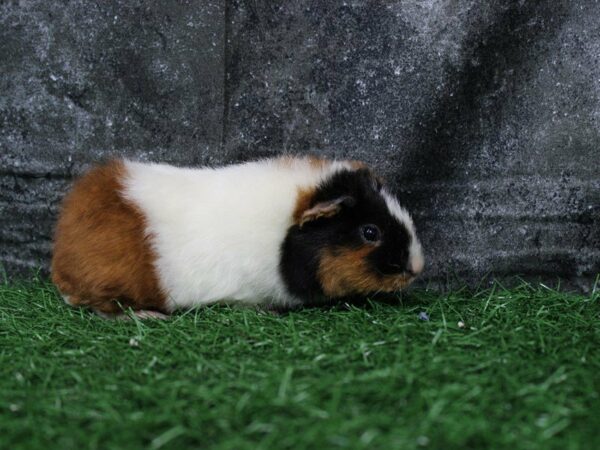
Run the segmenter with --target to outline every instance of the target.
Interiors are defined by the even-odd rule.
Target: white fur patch
[[[396,198],[384,189],[382,189],[381,194],[385,201],[391,214],[402,224],[405,226],[411,237],[411,244],[409,250],[409,264],[410,268],[415,274],[419,274],[424,269],[424,258],[421,244],[417,237],[415,227],[412,219],[407,210],[400,206]]]
[[[316,166],[305,159],[294,159],[291,164],[282,164],[277,160],[266,160],[217,168],[178,168],[161,164],[125,163],[128,175],[124,182],[124,195],[139,207],[147,218],[147,231],[157,255],[156,266],[161,285],[166,292],[170,309],[222,301],[234,301],[252,304],[265,302],[287,305],[295,305],[299,301],[288,293],[279,272],[280,247],[291,224],[298,189],[314,186],[337,170],[351,167],[348,163],[342,162]]]

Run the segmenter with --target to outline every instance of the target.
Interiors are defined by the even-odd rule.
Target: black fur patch
[[[323,292],[317,276],[320,255],[325,248],[333,249],[338,248],[357,249],[366,244],[361,235],[361,225],[375,224],[382,232],[381,244],[369,254],[367,261],[374,274],[398,274],[406,272],[411,241],[410,233],[389,211],[386,203],[380,193],[381,185],[366,168],[354,171],[346,170],[338,172],[321,184],[317,189],[311,202],[310,208],[320,202],[330,201],[343,196],[350,196],[355,199],[354,204],[345,204],[340,212],[332,217],[322,218],[306,223],[301,227],[297,225],[290,227],[281,248],[280,272],[289,291],[309,304],[322,302]]]

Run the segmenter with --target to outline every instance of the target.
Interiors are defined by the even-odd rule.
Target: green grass
[[[511,448],[543,449],[600,448],[600,299],[597,293],[589,296],[567,294],[525,284],[507,291],[500,286],[474,293],[466,290],[445,294],[416,289],[394,303],[378,303],[327,310],[309,309],[279,317],[250,310],[216,306],[178,315],[167,321],[106,321],[86,311],[66,307],[51,286],[41,281],[24,284],[0,284],[0,447],[8,449],[157,448],[282,449]],[[431,320],[419,320],[419,312],[426,311]]]

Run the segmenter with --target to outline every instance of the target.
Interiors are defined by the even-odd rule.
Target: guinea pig
[[[219,302],[239,303],[284,309],[355,295],[397,291],[408,285],[423,269],[424,259],[411,217],[368,167],[362,162],[293,157],[281,157],[216,168],[180,168],[167,165],[117,160],[95,167],[77,181],[64,201],[56,228],[51,269],[53,281],[68,304],[89,307],[103,316],[120,316],[127,307],[140,317],[161,317],[178,309]]]

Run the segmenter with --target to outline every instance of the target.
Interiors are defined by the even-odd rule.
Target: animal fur
[[[347,249],[330,246],[328,240],[315,254],[298,250],[296,236],[310,240],[310,233],[323,233],[322,225],[330,227],[344,216],[344,195],[333,199],[320,198],[330,181],[348,176],[361,180],[356,189],[369,189],[377,183],[370,170],[361,162],[284,157],[216,168],[179,168],[163,164],[150,164],[127,161],[115,161],[93,168],[77,182],[65,200],[56,229],[52,267],[52,279],[69,304],[88,306],[103,314],[118,314],[123,306],[142,311],[171,312],[176,309],[223,301],[251,304],[268,304],[280,307],[295,307],[315,296],[333,297],[382,289],[395,290],[406,285],[423,267],[423,257],[411,218],[392,195],[379,186],[371,196],[380,205],[377,217],[392,217],[396,228],[401,227],[406,247],[407,269],[380,277],[372,268],[379,263],[363,259],[369,252],[390,259],[373,245],[353,242]],[[296,274],[305,275],[295,262],[312,267],[304,294],[302,280],[298,286]]]

